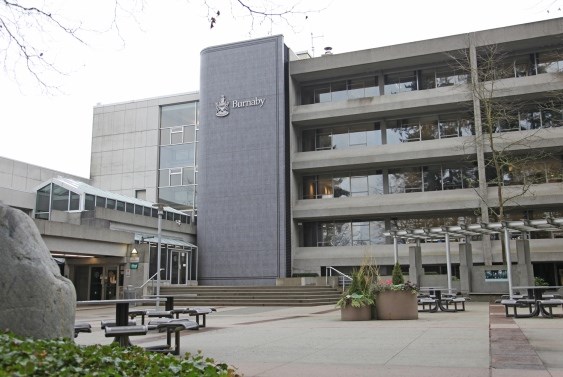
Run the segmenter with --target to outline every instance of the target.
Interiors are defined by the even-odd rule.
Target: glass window
[[[340,150],[349,148],[351,143],[351,136],[347,127],[341,127],[333,129],[333,133],[331,138],[332,140],[332,144],[331,149]]]
[[[177,127],[172,127],[170,131],[170,136],[171,144],[179,144],[183,143],[183,127],[181,126],[175,126]]]
[[[514,58],[514,67],[515,77],[523,77],[533,75],[535,74],[534,63],[534,55],[532,54],[530,55],[526,55],[518,56]]]
[[[352,133],[351,131],[349,141],[350,139],[350,147],[359,146],[366,146],[367,144],[367,131],[365,130],[358,130],[353,132]]]
[[[330,132],[323,131],[325,132],[318,133],[317,136],[316,150],[328,150],[332,149],[332,136]]]
[[[180,144],[176,145],[166,146],[160,147],[160,168],[170,168],[182,166],[193,166],[195,161],[195,144]]]
[[[36,200],[36,212],[49,212],[50,210],[50,200],[51,184],[49,184],[38,190],[37,189]]]
[[[159,187],[165,187],[170,186],[170,170],[168,169],[162,169],[160,170],[159,171]]]
[[[373,128],[367,131],[367,145],[370,146],[378,145],[382,145],[382,136],[380,124],[377,122],[378,123],[374,123]]]
[[[52,187],[52,197],[51,210],[68,211],[69,203],[69,191],[60,186],[53,184]]]
[[[537,74],[548,73],[555,73],[563,71],[563,59],[561,58],[561,54],[555,51],[556,52],[542,52],[537,54]]]
[[[330,101],[334,101],[332,102],[347,100],[348,98],[347,88],[346,81],[339,81],[331,83],[331,97]]]
[[[478,171],[477,167],[475,166],[466,166],[462,168],[463,180],[463,188],[476,188],[479,186]]]
[[[182,185],[188,185],[195,184],[195,175],[194,168],[186,167],[187,168],[183,168],[182,177]]]
[[[314,89],[314,103],[319,103],[328,102],[332,101],[330,84],[325,84],[328,86],[322,87],[318,87]]]
[[[377,195],[384,194],[384,190],[383,177],[382,171],[377,171],[376,174],[372,174],[368,176],[368,183],[369,195]]]
[[[117,201],[116,204],[116,209],[119,211],[125,211],[125,202],[121,201]]]
[[[316,181],[316,177],[314,176],[307,176],[303,177],[303,199],[315,199],[317,198]]]
[[[421,121],[420,124],[420,129],[421,139],[424,140],[429,140],[438,139],[440,138],[440,134],[438,124],[436,120],[429,120],[425,121]]]
[[[377,245],[386,244],[386,238],[383,234],[386,232],[385,225],[385,221],[382,220],[378,221],[370,221],[369,224],[370,243],[373,245]]]
[[[74,192],[70,191],[70,195],[69,210],[79,210],[80,202],[80,195]]]
[[[196,106],[197,102],[192,102],[188,103],[180,104],[161,106],[161,122],[160,126],[161,128],[178,126],[183,125],[189,125],[196,124]]]
[[[440,165],[432,165],[423,168],[424,191],[438,191],[442,190],[442,170]]]
[[[433,69],[428,69],[426,70],[421,70],[420,73],[420,85],[421,89],[432,89],[436,87],[436,71]]]
[[[555,159],[550,159],[546,161],[546,167],[547,181],[548,183],[561,182],[563,181],[563,165],[561,159],[557,159],[553,158]]]
[[[352,245],[351,224],[350,222],[334,222],[334,234],[331,241],[332,246],[348,246]]]
[[[475,132],[473,120],[464,119],[460,119],[459,122],[459,128],[461,136],[468,136],[475,135]]]
[[[98,196],[96,196],[96,207],[100,207],[105,208],[106,204],[106,198]]]
[[[370,226],[369,222],[352,222],[352,246],[365,245],[370,245]]]
[[[180,210],[184,210],[193,209],[195,204],[194,201],[195,190],[195,186],[181,186],[161,188],[158,190],[159,196],[159,202],[164,203],[170,206]]]
[[[113,209],[115,209],[116,201],[117,200],[111,199],[108,198],[106,204],[106,208]]]
[[[171,129],[169,128],[164,128],[160,130],[160,145],[170,145],[171,143],[170,133]]]
[[[134,204],[130,203],[126,203],[126,212],[129,213],[134,213]]]
[[[542,128],[558,127],[562,125],[563,123],[563,118],[562,113],[560,109],[546,109],[541,112],[542,121]]]
[[[458,121],[456,120],[442,120],[439,122],[440,136],[442,138],[458,137],[459,136],[459,132]]]
[[[416,74],[413,72],[401,72],[397,73],[385,75],[384,94],[396,94],[404,92],[415,91],[417,90]]]
[[[442,177],[441,177],[443,184],[443,189],[446,190],[455,189],[459,189],[463,188],[463,177],[461,168],[453,167],[444,167],[442,173]]]
[[[184,126],[183,129],[183,142],[186,143],[194,142],[196,139],[196,127],[192,125],[188,125],[190,126]]]
[[[143,207],[143,215],[148,217],[152,217],[152,208],[150,207]]]
[[[319,176],[318,181],[318,191],[317,195],[319,195],[323,198],[332,198],[333,196],[332,181],[332,177],[327,175],[322,175],[324,176]]]
[[[352,176],[350,179],[350,184],[352,195],[353,197],[362,196],[367,196],[368,194],[368,177],[366,176]]]
[[[422,191],[422,173],[420,168],[403,168],[401,169],[393,169],[389,170],[388,179],[389,177],[389,193],[399,193],[418,192]]]
[[[142,215],[143,213],[143,206],[141,205],[137,205],[137,204],[134,206],[135,210],[135,214],[138,215]]]
[[[170,186],[181,186],[182,184],[182,168],[174,168],[170,169]]]
[[[351,196],[350,182],[350,178],[346,176],[347,177],[334,177],[333,180],[333,184],[334,196],[335,198],[342,197],[347,197]]]
[[[541,113],[538,111],[530,111],[526,112],[521,112],[519,115],[519,124],[521,130],[528,130],[537,129],[541,128]]]
[[[95,196],[90,194],[85,194],[85,210],[94,210],[95,206]]]
[[[421,140],[420,130],[420,126],[418,122],[414,123],[409,123],[408,119],[407,120],[399,121],[399,127],[392,127],[387,129],[387,144],[397,144],[406,142],[419,141]]]
[[[302,133],[302,151],[305,152],[309,151],[313,151],[316,149],[315,145],[316,135],[316,130],[304,130]]]

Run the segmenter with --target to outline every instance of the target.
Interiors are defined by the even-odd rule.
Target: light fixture
[[[138,250],[137,252],[136,248],[133,248],[130,253],[130,256],[129,261],[132,263],[136,263],[140,261]]]

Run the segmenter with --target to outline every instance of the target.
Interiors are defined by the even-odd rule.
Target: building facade
[[[470,292],[505,292],[507,282],[486,278],[506,269],[506,247],[497,231],[511,221],[509,248],[514,263],[523,266],[520,281],[526,286],[535,275],[554,285],[563,285],[563,232],[559,231],[563,210],[563,27],[560,18],[546,21],[346,53],[330,53],[315,58],[290,51],[281,35],[208,48],[201,52],[201,88],[196,92],[94,107],[90,186],[149,203],[162,203],[189,219],[189,237],[182,240],[194,245],[197,225],[198,258],[195,268],[199,285],[276,284],[277,279],[300,275],[326,275],[335,270],[348,273],[368,257],[376,261],[382,275],[389,275],[395,260],[421,285],[445,285],[446,266],[445,240],[452,247],[451,270]],[[12,203],[21,208],[20,200],[35,200],[34,194]],[[130,245],[140,245],[147,239],[143,236]],[[171,234],[172,239],[181,240],[181,234]]]

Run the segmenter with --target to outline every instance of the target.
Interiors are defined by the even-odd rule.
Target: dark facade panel
[[[198,240],[200,260],[199,282],[206,285],[221,284],[275,284],[275,279],[286,275],[287,242],[286,237],[287,198],[286,191],[286,111],[285,90],[286,74],[284,69],[285,49],[282,35],[255,40],[208,48],[201,53],[201,115],[198,157],[199,164],[198,187]]]

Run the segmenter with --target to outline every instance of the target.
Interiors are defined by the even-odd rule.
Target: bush
[[[405,283],[403,274],[399,262],[396,262],[392,271],[392,281],[393,285],[398,285],[403,284]]]
[[[200,351],[195,355],[186,353],[184,357],[177,357],[145,351],[142,347],[123,348],[115,344],[109,345],[79,346],[69,339],[37,339],[18,337],[12,333],[0,331],[0,377],[9,376],[13,377],[20,376],[120,376],[186,376],[190,377],[205,376],[223,376],[232,377],[239,376],[234,370],[225,364],[217,363],[211,358],[204,358]]]

